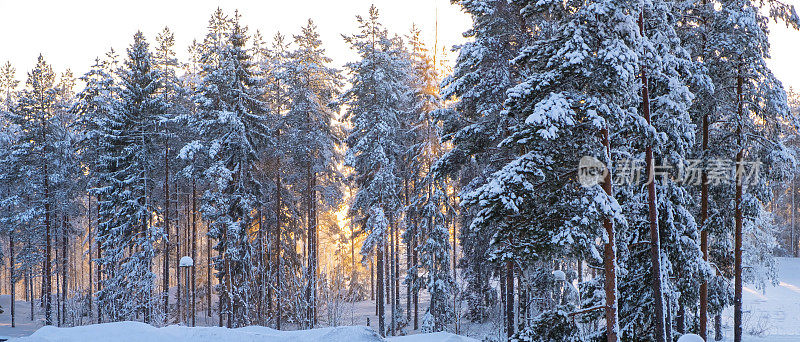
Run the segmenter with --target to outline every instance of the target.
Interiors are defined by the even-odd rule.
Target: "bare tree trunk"
[[[44,268],[43,272],[44,276],[43,282],[44,282],[43,298],[45,303],[45,325],[52,325],[52,316],[51,295],[52,291],[51,264],[52,257],[51,234],[51,222],[49,184],[49,175],[47,163],[44,164],[44,194],[45,198],[44,202],[45,208],[45,238],[46,250]]]
[[[97,264],[97,292],[101,291],[102,281],[101,283],[102,275],[102,266],[99,261]],[[98,301],[97,310],[97,323],[102,323],[102,305]],[[102,247],[98,242],[97,249],[97,259],[100,260],[102,255]],[[100,201],[98,196],[98,210]],[[99,209],[98,211],[98,223],[99,221]]]
[[[394,230],[397,226],[392,222],[389,228],[389,244],[390,248],[389,255],[389,295],[391,308],[390,313],[390,334],[394,337],[396,334],[396,308],[395,287],[395,283],[394,279],[395,275],[394,271],[395,267],[394,263],[395,259],[394,257],[396,252],[395,247],[394,234]]]
[[[55,278],[55,291],[56,289],[55,297],[56,305],[55,309],[56,313],[56,326],[59,327],[61,326],[61,304],[60,285],[61,275],[60,268],[64,266],[57,259],[54,266]],[[55,256],[58,257],[59,253],[59,249],[60,241],[59,237],[61,229],[57,229],[57,232],[55,232],[54,240],[55,246]],[[55,219],[58,220],[58,218]]]
[[[612,219],[606,218],[604,221],[604,227],[609,240],[604,246],[604,263],[605,289],[606,303],[605,310],[607,341],[614,342],[618,340],[618,333],[619,329],[618,322],[618,305],[617,296],[616,263],[615,231]],[[609,135],[608,129],[603,129],[602,134],[606,157],[606,163],[611,164],[611,153]],[[608,196],[613,196],[612,179],[611,179],[610,171],[606,173],[603,183],[603,189]]]
[[[282,243],[282,193],[282,189],[280,171],[280,158],[278,158],[276,162],[277,163],[276,170],[276,222],[275,245],[275,250],[276,260],[275,264],[276,290],[276,327],[279,331],[281,328],[282,314],[282,284],[281,273],[282,263],[281,259]]]
[[[165,141],[165,149],[164,158],[165,166],[164,189],[164,215],[163,262],[163,296],[163,304],[164,322],[167,323],[169,319],[169,290],[170,286],[169,282],[170,276],[170,218],[170,199],[169,176],[169,168],[168,145]]]
[[[673,325],[672,306],[669,297],[665,297],[665,333],[667,341],[672,341],[672,323]]]
[[[415,287],[412,292],[413,292],[414,318],[414,330],[417,330],[419,327],[419,291],[414,284]],[[418,244],[418,240],[416,234],[412,238],[412,265],[416,266],[418,262],[418,255],[416,249]],[[415,285],[417,281],[417,275],[415,271],[413,281]]]
[[[206,295],[207,303],[207,317],[211,318],[212,314],[212,279],[211,277],[212,261],[211,257],[212,253],[212,247],[211,249],[212,242],[210,237],[206,233],[206,269],[207,291]],[[207,230],[210,230],[212,222],[207,222]]]
[[[703,255],[703,259],[706,264],[709,262],[708,243],[708,227],[705,225],[708,218],[708,202],[709,198],[708,187],[708,176],[706,167],[703,167],[701,171],[701,216],[700,220],[701,238],[701,250]],[[707,340],[708,323],[708,282],[704,279],[700,289],[700,296],[699,329],[700,335],[703,340]],[[703,115],[702,136],[702,140],[703,158],[706,158],[705,153],[708,149],[709,132],[708,127],[709,121],[708,114]]]
[[[306,171],[307,175],[307,184],[308,190],[307,200],[308,230],[307,235],[308,271],[308,281],[305,294],[308,305],[307,312],[307,318],[309,327],[313,327],[316,322],[316,268],[317,264],[316,245],[317,226],[316,201],[316,175],[309,166]]]
[[[266,265],[264,261],[265,251],[264,228],[264,223],[262,219],[262,210],[260,206],[257,211],[258,219],[257,217],[258,224],[257,239],[256,237],[258,251],[257,260],[257,270],[256,288],[258,294],[256,304],[256,314],[258,325],[263,325],[263,315],[265,284],[263,274],[265,273]]]
[[[400,314],[399,313],[401,309],[400,291],[399,268],[399,229],[396,221],[393,227],[394,241],[394,248],[395,252],[393,253],[394,263],[394,303],[396,314]]]
[[[34,319],[34,300],[33,289],[34,285],[30,268],[26,272],[26,297],[29,302],[30,306],[30,320],[33,321]]]
[[[506,287],[505,292],[506,310],[505,314],[506,320],[506,333],[509,338],[513,336],[515,332],[514,301],[514,271],[513,262],[510,260],[505,260],[505,283]]]
[[[15,326],[15,286],[15,276],[14,272],[15,270],[14,247],[14,233],[12,230],[9,234],[9,272],[10,290],[10,294],[11,326],[13,329]]]
[[[92,205],[91,200],[91,195],[89,195],[88,200],[88,226],[87,238],[88,242],[88,268],[89,286],[88,297],[89,311],[89,324],[93,323],[93,302],[92,304],[93,296],[93,288],[94,284],[93,279],[93,260],[92,262],[93,254],[93,243],[92,226],[93,216],[91,212]]]
[[[654,334],[657,342],[666,342],[666,337],[665,333],[664,301],[662,289],[662,285],[660,261],[660,242],[656,201],[654,165],[652,146],[648,145],[646,148],[646,163],[648,178],[648,197],[650,236],[650,251],[653,295],[654,299],[655,319]],[[650,123],[649,85],[646,70],[643,65],[641,69],[642,93],[642,103],[643,115],[648,124]],[[643,12],[639,13],[639,22],[640,34],[644,37],[644,25]]]
[[[197,214],[196,191],[196,184],[194,178],[192,180],[192,226],[191,249],[191,256],[194,264],[191,268],[191,282],[192,302],[191,306],[192,314],[192,326],[194,327],[196,324],[196,270],[197,261],[196,263],[197,253],[196,249],[197,245]]]
[[[412,258],[411,254],[412,248],[412,242],[413,238],[410,233],[410,229],[406,225],[406,269],[410,270],[412,266]],[[408,282],[406,285],[406,320],[407,322],[411,320],[411,314],[412,290],[413,282]],[[410,192],[408,183],[408,179],[404,179],[404,204],[407,208],[410,203]],[[407,217],[405,220],[406,223],[410,223],[411,219]],[[355,266],[353,269],[355,270]]]
[[[68,233],[67,229],[68,225],[68,219],[66,215],[63,215],[62,237],[61,264],[61,282],[62,288],[60,296],[61,308],[61,325],[65,324],[66,320],[65,314],[66,314],[66,297],[68,289],[67,270],[68,260],[67,256],[68,240]]]
[[[179,193],[176,179],[174,183],[175,197],[174,204],[175,205],[174,210],[176,219],[174,240],[175,252],[175,261],[176,289],[176,321],[180,322],[183,315],[183,309],[181,304],[182,290],[181,274],[179,265],[179,261],[183,255],[182,247],[184,247],[182,241],[182,236],[180,220],[181,213],[179,207],[180,200],[179,197]]]
[[[381,337],[386,337],[384,310],[384,295],[385,291],[384,282],[384,259],[383,246],[380,245],[375,248],[376,252],[376,293],[376,299],[378,322],[378,328]]]

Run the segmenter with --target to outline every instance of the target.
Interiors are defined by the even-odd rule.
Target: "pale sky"
[[[239,9],[244,23],[249,26],[253,33],[257,28],[268,39],[278,30],[287,35],[295,34],[311,17],[316,23],[325,46],[336,67],[356,58],[340,35],[356,32],[355,14],[365,15],[372,2],[379,8],[384,23],[391,32],[406,35],[413,22],[423,30],[423,36],[429,47],[433,46],[435,14],[438,8],[438,45],[448,47],[465,41],[461,34],[470,27],[471,19],[448,0],[252,0],[198,0],[194,1],[148,0],[119,1],[87,0],[52,1],[40,0],[0,0],[0,64],[10,60],[17,69],[17,78],[23,82],[27,72],[32,68],[39,53],[43,54],[59,73],[69,66],[77,76],[86,72],[96,56],[101,56],[112,46],[122,55],[137,30],[142,30],[152,44],[156,34],[165,26],[169,26],[176,35],[176,47],[180,57],[186,59],[185,51],[192,39],[201,40],[205,33],[207,22],[213,10],[220,7],[232,15],[234,9]],[[800,32],[772,23],[771,27],[772,57],[768,64],[787,88],[800,89]],[[800,0],[789,0],[785,1],[800,7]]]
[[[374,3],[380,12],[383,23],[392,34],[406,35],[414,23],[420,28],[424,39],[431,49],[435,40],[435,20],[438,7],[439,47],[454,45],[464,41],[462,34],[471,26],[471,18],[447,0],[196,0],[138,0],[120,1],[98,0],[0,0],[0,64],[10,60],[17,69],[17,77],[23,83],[28,71],[34,66],[40,51],[59,74],[68,66],[77,77],[88,71],[96,56],[103,56],[112,46],[122,57],[136,30],[141,30],[153,46],[157,34],[167,25],[175,35],[178,57],[186,61],[186,50],[193,39],[203,40],[211,13],[219,6],[231,16],[237,8],[242,16],[242,23],[248,26],[252,34],[258,29],[269,43],[278,30],[289,38],[311,19],[316,23],[324,45],[335,66],[341,68],[356,57],[340,35],[356,33],[358,28],[355,18],[357,14],[366,16],[370,5]]]

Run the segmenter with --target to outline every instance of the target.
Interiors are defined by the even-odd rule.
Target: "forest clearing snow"
[[[477,342],[477,340],[446,333],[422,334],[383,339],[372,329],[364,326],[351,326],[331,327],[305,330],[281,331],[265,327],[254,326],[232,329],[217,327],[189,327],[175,325],[159,328],[144,323],[127,321],[66,328],[59,328],[50,326],[41,328],[30,336],[12,339],[13,342],[79,342],[92,341],[115,342],[192,342],[203,341],[226,342],[300,342],[322,341],[339,342],[378,342],[382,341],[397,342]]]

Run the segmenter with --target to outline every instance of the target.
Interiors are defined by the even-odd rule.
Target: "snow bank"
[[[139,322],[117,322],[66,328],[58,328],[50,326],[44,327],[38,330],[30,336],[9,340],[15,342],[83,342],[92,341],[115,342],[195,342],[202,341],[225,342],[306,342],[318,341],[345,342],[374,342],[383,340],[370,328],[359,326],[337,327],[297,331],[280,331],[270,328],[253,326],[236,329],[231,329],[216,327],[197,327],[173,326],[158,328]]]
[[[694,334],[685,334],[680,337],[677,342],[705,342],[701,336]]]
[[[390,342],[480,342],[476,339],[470,338],[457,335],[445,332],[438,332],[436,333],[420,334],[386,338]]]

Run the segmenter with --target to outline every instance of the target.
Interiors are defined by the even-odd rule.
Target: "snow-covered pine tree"
[[[339,95],[342,84],[339,71],[327,65],[332,61],[325,53],[315,24],[310,19],[299,35],[294,35],[295,50],[289,52],[284,72],[286,76],[288,96],[290,103],[285,119],[289,129],[285,137],[293,142],[291,152],[294,163],[303,170],[305,184],[301,184],[307,225],[306,237],[308,257],[306,275],[305,299],[308,305],[304,326],[313,327],[316,322],[316,276],[318,272],[318,216],[321,211],[335,208],[342,196],[339,186],[342,177],[338,169],[342,158],[339,149],[343,133],[337,122],[337,109],[334,102]]]
[[[454,320],[455,316],[452,299],[454,294],[455,285],[450,268],[449,222],[444,214],[448,205],[447,186],[448,176],[430,173],[432,167],[445,151],[440,138],[440,127],[436,119],[437,111],[445,107],[439,95],[439,77],[432,58],[421,40],[419,30],[413,27],[407,43],[411,50],[408,54],[410,69],[408,82],[412,91],[406,116],[403,135],[405,157],[403,161],[404,175],[404,193],[409,197],[406,212],[406,231],[403,236],[409,249],[419,256],[419,263],[410,266],[406,280],[413,288],[412,296],[417,297],[419,289],[424,287],[430,295],[429,306],[423,320],[422,330],[427,332],[442,331]]]
[[[722,42],[719,54],[724,58],[719,58],[713,66],[709,66],[717,91],[714,96],[719,100],[716,107],[722,118],[716,128],[727,133],[716,144],[720,154],[732,161],[736,167],[733,197],[734,217],[733,251],[734,301],[734,341],[742,341],[742,279],[772,264],[748,265],[747,271],[743,270],[743,261],[746,255],[755,252],[756,246],[748,246],[746,252],[742,242],[744,234],[770,234],[757,225],[766,213],[762,203],[768,203],[773,195],[766,184],[784,175],[792,159],[787,150],[780,142],[780,125],[776,122],[788,119],[789,112],[786,95],[781,84],[766,65],[765,59],[769,57],[769,43],[765,23],[770,19],[781,20],[796,28],[800,25],[800,21],[793,7],[770,1],[765,4],[744,0],[723,3],[715,23],[719,28],[715,38]],[[761,13],[760,6],[769,6],[769,17]],[[756,170],[747,170],[754,163],[760,163]],[[753,178],[743,172],[752,172]]]
[[[119,98],[113,105],[109,116],[102,119],[99,136],[101,146],[107,148],[101,158],[98,172],[102,183],[98,188],[101,220],[99,224],[97,240],[102,252],[102,257],[98,262],[102,265],[105,276],[98,300],[99,304],[106,307],[112,320],[133,319],[142,315],[148,323],[152,318],[152,298],[154,275],[152,265],[155,251],[154,246],[157,237],[150,214],[153,206],[150,196],[151,188],[155,185],[152,176],[152,164],[155,154],[158,117],[164,110],[163,102],[158,93],[160,86],[159,72],[153,68],[151,52],[143,34],[137,31],[131,45],[127,50],[127,56],[122,67],[117,69]]]
[[[690,107],[694,97],[685,81],[694,78],[690,55],[681,45],[674,28],[677,17],[672,15],[675,11],[674,4],[644,1],[639,11],[642,15],[640,55],[641,84],[646,74],[648,104],[641,103],[642,113],[646,104],[652,115],[643,132],[628,132],[633,142],[628,149],[618,149],[620,153],[635,161],[645,160],[650,145],[653,163],[658,165],[658,172],[648,179],[653,186],[656,223],[659,237],[658,268],[662,273],[659,291],[654,290],[653,260],[650,204],[639,182],[630,182],[619,189],[618,199],[625,209],[629,224],[620,231],[619,263],[625,268],[620,277],[620,320],[622,336],[648,336],[657,339],[660,333],[669,341],[672,330],[685,333],[686,307],[693,313],[698,301],[700,283],[711,273],[702,259],[698,241],[699,233],[691,210],[695,203],[691,191],[700,181],[699,177],[680,179],[687,174],[679,172],[687,168],[687,157],[693,148],[695,127],[690,116]],[[658,312],[664,312],[665,322],[659,328]],[[657,302],[662,291],[664,299],[661,310]],[[621,164],[620,172],[624,172],[625,165]],[[628,166],[638,167],[636,162]]]
[[[54,117],[54,123],[58,128],[54,137],[56,149],[54,155],[54,175],[53,179],[54,199],[58,214],[57,218],[58,226],[56,241],[56,246],[60,251],[60,255],[56,258],[58,275],[61,287],[57,292],[57,311],[58,325],[72,324],[76,322],[67,323],[67,306],[69,287],[72,282],[68,277],[68,266],[70,262],[68,255],[70,237],[77,235],[78,231],[71,219],[80,215],[83,208],[82,201],[85,189],[84,182],[84,176],[78,153],[79,145],[79,137],[76,124],[77,118],[72,108],[75,100],[74,88],[76,81],[71,71],[67,69],[60,77],[57,86],[57,105]]]
[[[86,86],[77,95],[72,110],[76,116],[75,128],[76,134],[76,143],[80,150],[79,156],[81,164],[85,166],[88,171],[83,185],[90,196],[93,196],[99,199],[99,194],[105,189],[102,184],[108,184],[108,180],[101,176],[108,174],[103,171],[102,167],[111,165],[105,162],[111,155],[109,141],[104,138],[103,129],[110,118],[116,102],[115,81],[111,73],[107,72],[107,64],[99,58],[96,58],[89,71],[80,78]],[[97,281],[93,280],[95,262],[95,249],[99,250],[96,238],[97,232],[96,227],[88,239],[90,244],[89,253],[90,280],[88,302],[91,318],[93,314],[92,309],[93,298],[96,294],[95,287],[100,288],[100,265],[97,263]],[[88,205],[89,212],[94,213],[98,208],[92,202],[90,197]],[[92,221],[99,220],[99,211],[97,215],[93,214],[87,219]],[[98,314],[102,308],[98,306]],[[97,317],[99,322],[102,317]]]
[[[346,64],[349,70],[351,87],[342,97],[348,108],[344,117],[351,122],[352,128],[346,141],[349,148],[345,158],[345,163],[353,168],[354,185],[358,188],[351,203],[350,214],[355,225],[368,234],[361,251],[365,258],[374,253],[376,258],[378,322],[378,330],[382,337],[386,335],[384,314],[385,290],[385,252],[390,225],[395,223],[394,216],[400,208],[399,194],[401,182],[398,172],[400,146],[398,140],[399,121],[404,113],[410,91],[407,81],[408,64],[399,39],[390,37],[387,31],[380,22],[377,7],[371,6],[367,17],[357,16],[360,32],[344,38],[359,55],[359,61]]]
[[[161,87],[158,93],[164,104],[164,109],[158,119],[158,141],[164,150],[160,158],[154,159],[153,179],[163,179],[163,187],[159,197],[163,199],[163,205],[159,207],[163,217],[156,224],[159,228],[157,239],[161,243],[162,262],[162,269],[163,311],[164,317],[168,317],[168,295],[170,268],[174,268],[176,278],[180,281],[177,259],[181,256],[190,254],[189,248],[184,248],[179,256],[177,247],[178,241],[177,225],[179,216],[175,213],[171,213],[169,203],[177,199],[178,188],[170,189],[170,177],[173,177],[173,184],[177,185],[178,176],[177,171],[184,165],[175,160],[176,151],[190,140],[191,135],[184,123],[189,121],[193,104],[190,99],[190,92],[187,82],[195,81],[191,76],[179,77],[178,73],[181,67],[174,50],[175,40],[174,35],[170,29],[166,27],[156,36],[156,44],[153,50],[153,68],[159,71]],[[170,263],[170,253],[173,249],[176,254],[175,262]],[[171,237],[170,226],[176,226],[175,236]],[[191,178],[191,174],[182,175]]]
[[[586,258],[591,263],[603,265],[606,273],[589,284],[597,309],[605,309],[605,339],[616,342],[619,333],[616,279],[617,274],[615,230],[624,226],[625,220],[612,190],[609,172],[602,180],[603,187],[593,182],[578,183],[585,176],[577,173],[580,159],[601,161],[607,165],[612,164],[612,154],[627,143],[619,141],[632,126],[644,130],[648,127],[635,119],[638,96],[638,29],[633,15],[638,9],[634,4],[621,1],[600,1],[586,3],[522,2],[523,12],[530,24],[538,27],[533,42],[524,46],[514,63],[523,69],[520,74],[527,76],[525,81],[509,90],[505,114],[517,124],[511,128],[511,135],[499,146],[515,157],[491,177],[488,183],[465,196],[463,204],[478,209],[471,230],[496,228],[491,245],[492,260],[515,264],[521,275],[523,290],[527,293],[540,283],[541,273],[549,274],[551,265],[542,261]],[[519,338],[539,338],[533,332],[553,326],[572,324],[561,315],[540,316],[531,320],[537,325],[529,326],[524,312]],[[561,310],[572,310],[575,303],[563,303],[564,306],[541,305],[524,308],[529,315],[539,310],[544,315]],[[575,330],[564,326],[562,338],[575,338]],[[527,298],[521,296],[521,304],[526,304]],[[602,251],[595,241],[602,241]]]
[[[8,237],[9,244],[8,253],[9,258],[8,275],[10,291],[10,312],[12,328],[16,326],[16,312],[15,308],[16,290],[16,282],[20,277],[17,271],[17,263],[15,248],[19,240],[18,236],[24,229],[15,213],[20,212],[20,185],[11,181],[15,170],[9,168],[14,166],[9,156],[16,129],[11,124],[9,117],[14,105],[16,92],[19,82],[16,78],[16,70],[9,61],[0,68],[0,207],[7,208],[0,213],[0,233]]]
[[[55,200],[52,179],[58,179],[59,175],[55,163],[57,159],[58,142],[56,138],[61,127],[54,120],[59,104],[54,72],[41,54],[34,69],[28,74],[25,89],[18,93],[18,102],[13,111],[7,114],[16,131],[12,138],[9,154],[10,160],[4,160],[3,164],[6,169],[4,180],[18,183],[21,197],[16,202],[21,205],[12,220],[29,228],[23,234],[28,235],[27,250],[20,251],[27,255],[22,262],[32,266],[34,262],[43,262],[42,272],[45,315],[45,325],[53,325],[52,308],[52,242]]]
[[[467,0],[456,2],[472,17],[473,27],[464,35],[473,39],[457,47],[459,52],[453,73],[444,79],[441,98],[455,101],[453,111],[439,112],[443,130],[443,140],[452,142],[453,146],[434,166],[433,171],[442,176],[449,176],[460,180],[459,191],[467,193],[486,183],[486,178],[501,167],[508,158],[497,146],[509,133],[514,118],[501,114],[507,90],[520,81],[519,67],[508,62],[518,55],[520,48],[528,44],[530,38],[525,21],[520,14],[520,3],[502,0]],[[468,315],[471,320],[482,321],[487,319],[495,297],[489,283],[493,273],[498,269],[497,264],[487,263],[490,240],[497,228],[472,230],[470,223],[476,213],[466,206],[461,212],[461,233],[459,237],[462,248],[461,264],[470,302]],[[511,288],[504,290],[513,296],[513,282],[506,282]],[[507,325],[508,334],[513,334],[513,326]],[[513,314],[513,303],[507,306]]]
[[[306,313],[296,304],[303,299],[304,294],[297,284],[302,284],[303,268],[303,256],[296,248],[298,236],[303,236],[300,194],[292,190],[296,182],[303,182],[298,168],[294,167],[292,148],[294,143],[288,133],[292,129],[289,125],[286,114],[290,107],[288,84],[291,76],[286,73],[289,67],[289,44],[281,33],[274,35],[269,57],[262,67],[266,77],[266,96],[272,117],[270,124],[271,142],[265,154],[273,166],[270,171],[275,199],[271,210],[274,218],[276,231],[273,235],[274,254],[273,269],[274,312],[276,328],[281,329],[284,315],[293,315],[297,321],[303,321]],[[297,188],[303,188],[300,183]]]
[[[202,140],[189,144],[199,148],[209,161],[203,175],[210,185],[203,195],[201,209],[203,216],[212,225],[208,235],[219,242],[213,247],[219,252],[215,262],[220,285],[217,289],[223,304],[223,314],[227,316],[227,325],[236,327],[249,325],[253,292],[251,270],[251,259],[248,233],[255,218],[254,214],[260,203],[261,184],[255,179],[256,163],[259,159],[258,146],[265,142],[269,133],[265,115],[267,108],[262,99],[263,93],[262,80],[251,60],[251,53],[246,46],[248,38],[247,27],[241,25],[238,11],[229,22],[219,9],[212,19],[204,47],[202,79],[195,97],[198,108],[198,117],[194,124]],[[223,29],[230,27],[226,34]]]

